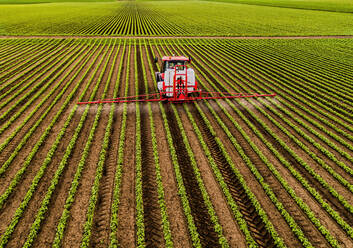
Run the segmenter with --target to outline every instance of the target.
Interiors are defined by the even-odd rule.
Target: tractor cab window
[[[185,65],[185,61],[165,61],[164,68],[164,70],[171,69],[172,69],[177,65]]]

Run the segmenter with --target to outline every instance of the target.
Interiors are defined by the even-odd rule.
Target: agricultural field
[[[192,39],[188,38],[112,39],[106,38],[68,39],[18,39],[0,39],[0,247],[255,247],[353,247],[353,168],[352,59],[353,41],[349,39],[272,39]],[[276,97],[203,101],[181,104],[159,103],[139,103],[78,105],[77,102],[156,92],[154,72],[160,70],[160,64],[153,62],[154,56],[181,54],[193,57],[192,65],[200,88],[206,91],[276,93]]]
[[[349,8],[353,9],[350,4],[342,4],[342,8],[348,12],[321,11],[284,7],[278,7],[228,2],[188,1],[148,1],[80,2],[61,3],[63,2],[27,4],[6,4],[5,0],[0,0],[0,35],[60,35],[93,36],[101,35],[106,36],[279,36],[332,35],[353,35],[353,16],[350,12]],[[331,6],[322,4],[318,6]]]

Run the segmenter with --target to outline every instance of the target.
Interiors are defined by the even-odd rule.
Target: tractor
[[[162,63],[161,72],[155,72],[155,74],[157,85],[157,90],[161,93],[163,98],[167,98],[174,101],[183,101],[187,99],[196,93],[198,93],[197,88],[197,83],[195,77],[195,73],[192,68],[188,68],[187,63],[192,61],[190,57],[180,56],[163,56],[162,59]],[[155,58],[155,63],[158,63],[158,58]]]

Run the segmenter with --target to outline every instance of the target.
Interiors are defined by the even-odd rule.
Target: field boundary
[[[335,35],[313,36],[228,36],[169,36],[90,36],[68,35],[28,35],[30,36],[22,35],[0,35],[0,39],[60,39],[98,39],[96,38],[105,39],[349,39],[353,38],[353,35]]]

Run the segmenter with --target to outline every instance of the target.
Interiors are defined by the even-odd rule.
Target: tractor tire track
[[[93,184],[99,157],[100,149],[102,144],[108,117],[105,113],[103,109],[96,128],[90,149],[89,154],[86,158],[80,181],[80,185],[77,190],[75,200],[72,205],[70,211],[70,217],[67,222],[65,233],[62,243],[62,247],[71,247],[73,246],[78,247],[82,241],[83,230],[90,198],[91,190]],[[88,115],[82,130],[82,136],[86,137],[80,143],[81,136],[78,141],[74,152],[72,156],[74,160],[74,164],[78,164],[81,158],[86,143],[86,139],[90,133],[93,123],[97,113],[98,107],[97,105],[92,105],[89,109]],[[103,72],[104,65],[108,58],[111,49],[108,44],[103,44],[100,46],[105,46],[99,56],[105,56],[92,81],[94,86],[100,78],[101,73],[103,73],[103,77],[99,82],[99,86],[95,98],[101,98],[106,84],[107,70]],[[83,111],[84,111],[84,107],[79,107],[80,111],[76,112],[80,118]],[[73,175],[75,170],[69,169]],[[72,180],[68,180],[67,184],[71,184]],[[90,95],[92,91],[89,92],[86,96]],[[65,187],[69,187],[72,185],[68,185]]]
[[[267,195],[262,187],[237,151],[227,135],[223,130],[207,107],[207,106],[203,104],[199,104],[204,113],[207,117],[216,132],[216,136],[220,138],[226,150],[229,154],[231,158],[236,164],[237,168],[242,175],[248,186],[254,194],[263,209],[267,214],[269,219],[273,224],[275,229],[288,247],[300,247],[301,245],[300,241],[296,237],[291,230],[291,229],[285,220],[271,200]],[[216,105],[211,102],[211,105],[216,112],[223,121],[228,128],[232,124],[226,121],[228,120],[222,115],[222,111]],[[233,135],[234,132],[229,128]],[[237,138],[236,136],[233,137]]]
[[[173,112],[169,103],[165,104],[168,123],[172,132],[171,132],[180,168],[181,173],[183,178],[184,185],[186,190],[193,218],[194,218],[195,225],[200,236],[201,245],[204,247],[219,247],[217,233],[214,231],[213,226],[211,219],[204,202],[202,195],[192,168],[190,164],[190,160],[187,154],[186,148],[183,142],[183,139],[180,133],[175,116]]]
[[[330,231],[330,232],[337,240],[342,247],[351,247],[353,244],[353,240],[347,237],[345,231],[337,223],[322,207],[302,185],[297,180],[288,170],[287,168],[280,163],[270,150],[264,149],[263,148],[263,152],[267,157],[273,164],[277,169],[282,176],[292,188],[296,193],[311,209],[324,227]],[[307,218],[304,213],[297,212],[299,213],[294,212],[293,217],[295,214],[295,220],[300,219],[296,222],[300,225],[303,221],[301,220]],[[253,134],[252,140],[261,147],[263,143]],[[244,124],[243,129],[248,133],[252,133],[251,129]],[[291,204],[285,204],[286,209],[293,209],[297,208]],[[249,102],[243,99],[242,102],[246,102],[248,107]],[[310,235],[310,230],[308,226],[308,232]],[[251,104],[248,108],[252,109]],[[284,202],[285,201],[289,199],[284,198]],[[314,225],[313,228],[317,228]],[[259,169],[260,173],[262,171]],[[305,231],[305,228],[302,229]],[[232,115],[235,116],[235,114]],[[316,235],[319,236],[319,234]]]
[[[303,230],[307,232],[313,239],[312,243],[323,246],[328,245],[325,239],[324,241],[321,233],[314,229],[316,228],[304,215],[299,208],[294,206],[292,201],[288,202],[288,197],[286,192],[282,192],[283,197],[279,197],[288,203],[284,206],[288,206],[289,212],[293,212],[296,217],[295,219],[298,224],[304,226]],[[326,212],[321,212],[323,213],[317,215],[325,226],[330,229],[331,233],[335,235],[337,240],[343,245],[347,244],[349,247],[352,241],[348,238],[344,238],[345,234],[341,227],[337,225],[337,222],[333,221],[330,217]],[[293,184],[297,184],[299,185],[292,188],[295,189],[302,198],[307,200],[307,202],[314,212],[320,212],[321,208],[308,192],[293,178]],[[261,151],[266,154],[268,159],[271,160],[273,164],[278,164],[277,159],[272,157],[274,156],[265,149]],[[266,172],[267,168],[263,171],[260,166],[257,168],[266,180],[268,178],[263,175],[269,175],[270,171]],[[239,119],[239,117],[232,109],[230,112],[235,119]],[[247,129],[250,135],[252,132],[246,124],[242,124],[244,130]],[[228,86],[227,83],[216,75],[217,79],[221,82],[226,86]],[[287,174],[290,172],[284,171],[283,170],[281,165],[277,165],[278,169],[283,171],[281,172]],[[261,140],[257,142],[258,147],[262,147],[264,145]],[[246,78],[242,79],[250,85],[254,84]],[[249,105],[248,101],[242,101],[247,103],[252,110],[255,109],[253,106]],[[276,180],[275,178],[269,176],[268,180],[271,181]],[[277,194],[278,187],[274,186],[272,187],[277,190],[274,192]],[[257,140],[256,136],[252,134],[253,140]],[[261,118],[266,122],[267,122],[267,118]],[[305,197],[301,196],[304,194],[308,195]],[[226,109],[231,109],[228,105]],[[287,177],[291,177],[290,173]],[[247,75],[252,78],[252,75]],[[206,67],[210,70],[212,68]],[[243,71],[243,68],[238,68],[240,69]],[[248,74],[245,70],[244,73]],[[279,121],[279,118],[275,118]],[[310,200],[308,203],[308,197]],[[309,225],[305,223],[307,221]],[[331,224],[325,224],[329,222]]]
[[[286,209],[292,216],[296,222],[301,228],[306,235],[310,242],[316,246],[321,247],[327,247],[328,244],[325,239],[308,218],[306,218],[304,214],[294,201],[280,184],[277,180],[268,169],[248,143],[241,134],[234,126],[223,112],[216,106],[214,106],[220,114],[222,120],[224,121],[246,153],[254,164],[265,180],[271,187],[276,196],[282,203]],[[212,75],[214,75],[219,82],[224,82],[225,87],[221,84],[217,84],[218,87],[221,87],[221,90],[230,90],[226,86],[227,84],[220,78],[214,74],[211,75],[209,71],[206,74],[209,79],[213,78]],[[227,104],[226,108],[230,110],[229,112],[234,113],[234,112]],[[233,100],[237,108],[241,108],[242,107]],[[237,119],[239,119],[238,116],[233,116]],[[211,69],[205,65],[204,65],[207,69]],[[201,64],[202,63],[198,61],[197,64]],[[247,125],[245,124],[242,126],[247,127]],[[254,123],[254,120],[251,121]]]
[[[179,109],[179,116],[184,126],[184,130],[194,152],[195,158],[199,172],[202,176],[203,183],[208,194],[218,219],[219,224],[222,228],[222,233],[227,241],[228,241],[229,247],[246,247],[246,240],[243,233],[240,229],[238,224],[234,217],[234,213],[231,209],[224,194],[217,178],[215,174],[214,167],[210,164],[211,162],[210,158],[207,154],[195,129],[193,123],[191,123],[189,114],[192,115],[197,126],[198,126],[198,121],[196,121],[197,116],[194,114],[196,110],[195,105],[191,104],[187,104],[187,106],[181,106]],[[206,143],[204,144],[208,147]]]
[[[222,114],[221,115],[222,120],[226,120],[225,122],[228,127],[237,140],[258,170],[266,182],[271,188],[280,202],[281,202],[287,211],[293,218],[298,225],[302,230],[305,235],[309,240],[315,247],[328,247],[329,245],[321,234],[306,216],[296,204],[294,200],[291,197],[285,190],[273,175],[244,138],[233,126],[234,125],[224,118],[228,118]]]
[[[278,218],[278,210],[277,210],[274,205],[272,209],[267,211],[269,215],[271,214],[270,218],[276,218],[271,222],[281,231],[289,226],[288,225],[283,219],[281,215],[279,221]],[[226,167],[224,166],[228,163],[226,161],[224,162],[219,163],[220,159],[215,159],[217,164],[221,164],[220,169],[227,184],[229,183],[229,180],[226,180],[226,178],[234,177],[234,174],[229,165]],[[230,127],[233,127],[232,123],[229,122],[227,116],[225,116],[216,104],[212,104],[215,102],[211,102],[211,106],[212,105],[216,112],[220,115],[222,121],[226,124],[228,128],[230,128],[229,130],[234,132]],[[212,76],[211,74],[212,69],[211,71],[204,71],[204,75],[200,75],[196,70],[196,74],[201,78],[203,82],[207,82],[206,78],[204,77],[207,77],[213,81],[218,80],[222,81],[216,74],[214,78],[212,73]],[[247,183],[253,187],[258,187],[260,186],[260,191],[262,191],[263,192],[263,196],[261,196],[259,200],[263,202],[264,201],[263,197],[268,198],[266,197],[268,196],[263,191],[262,186],[256,184],[255,186],[254,181],[258,181],[253,177],[252,176],[250,180],[249,178]],[[296,237],[291,235],[292,236],[285,237],[289,239],[284,239],[288,242],[286,243],[293,244],[293,243],[296,245],[300,244]],[[209,70],[211,69],[200,60],[194,60],[194,63],[199,67],[204,66]],[[195,54],[191,51],[187,50],[183,48],[182,52],[187,54],[191,53],[194,58],[201,56],[200,54]],[[234,157],[235,155],[234,161],[238,161],[238,160],[242,161],[242,158],[238,155],[240,154],[233,154]],[[234,148],[233,144],[227,144],[228,148],[227,151],[232,151]],[[269,208],[269,204],[270,205],[274,204],[268,199],[269,200],[263,207]],[[225,135],[223,139],[222,139],[225,145],[229,139],[226,135]],[[212,122],[215,126],[219,126],[217,122],[213,122],[213,117],[210,117],[209,120],[212,120]],[[257,237],[253,237],[257,242],[262,239],[258,235]],[[208,82],[206,84],[206,85],[209,89],[214,90],[212,86],[210,86]],[[244,176],[250,174],[252,174],[251,171],[246,171]],[[206,113],[210,112],[209,111],[208,109],[204,107],[205,114]],[[228,167],[231,170],[224,170]],[[234,186],[229,186],[230,189],[233,187],[234,190]],[[290,228],[287,232],[291,233]],[[249,225],[249,231],[252,231],[250,227]],[[211,140],[211,144],[215,142]],[[214,153],[211,148],[210,149],[211,152]],[[235,193],[230,190],[233,195]],[[232,183],[234,183],[234,180],[231,180]],[[267,244],[260,244],[262,246]],[[238,140],[237,136],[234,137]],[[242,166],[247,167],[245,164]],[[223,154],[221,154],[221,157],[223,157]],[[235,177],[235,183],[237,179]],[[236,199],[238,198],[234,197],[232,198]],[[236,129],[235,133],[237,133]],[[266,228],[265,231],[267,232]],[[220,129],[222,129],[221,126]],[[209,146],[212,147],[212,145]],[[251,158],[250,155],[249,158]],[[269,238],[272,239],[272,237]],[[228,176],[227,174],[228,171]]]
[[[239,182],[219,147],[210,131],[197,110],[194,111],[196,117],[195,119],[203,137],[217,165],[221,172],[225,182],[226,183],[233,198],[236,202],[247,224],[252,236],[256,242],[260,247],[269,247],[267,248],[275,247],[274,241],[270,234],[267,230],[261,218],[256,211],[240,182]]]
[[[140,110],[141,126],[141,153],[142,161],[142,193],[144,212],[145,234],[145,241],[146,247],[165,247],[162,225],[161,213],[158,196],[157,187],[154,156],[153,157],[152,138],[150,124],[148,105],[143,103],[144,104],[140,104],[141,112]],[[147,94],[153,89],[145,88],[144,82],[140,47],[136,47],[136,52],[139,88],[139,94]]]
[[[164,247],[164,239],[162,227],[161,213],[159,204],[155,171],[153,152],[151,139],[152,139],[148,112],[147,105],[140,105],[141,111],[141,125],[142,163],[142,176],[143,198],[144,211],[145,233],[145,237],[146,247]]]
[[[352,219],[353,217],[351,213],[346,209],[343,206],[339,201],[330,194],[328,190],[324,189],[322,185],[307,172],[293,157],[289,155],[281,145],[276,141],[275,141],[273,137],[264,130],[259,123],[255,122],[260,130],[264,133],[265,137],[271,140],[271,143],[276,144],[275,146],[284,156],[286,158],[293,164],[302,175],[307,179],[311,186],[317,189],[319,193],[327,199],[331,203],[331,207],[339,213],[340,213],[342,218],[348,223],[352,226]],[[323,174],[320,173],[322,177],[329,180],[334,184],[339,186],[334,188],[340,193],[344,193],[346,190],[333,179],[331,175],[326,175],[329,174],[325,171],[323,171]],[[253,78],[252,73],[248,72],[246,69],[242,68],[245,74]],[[283,140],[287,140],[289,138],[285,135],[282,135],[281,130],[279,133]],[[301,157],[308,157],[308,155],[301,151]],[[267,124],[270,120],[265,119]],[[313,159],[308,158],[310,162]],[[298,146],[294,144],[294,148]],[[323,170],[322,168],[318,168],[319,170]],[[316,162],[313,163],[319,166]],[[345,199],[350,199],[350,195],[349,197]],[[250,118],[249,114],[246,115]],[[306,106],[310,109],[310,106]],[[320,116],[324,118],[324,116]],[[250,83],[252,82],[247,81]],[[257,79],[252,79],[255,80]]]

